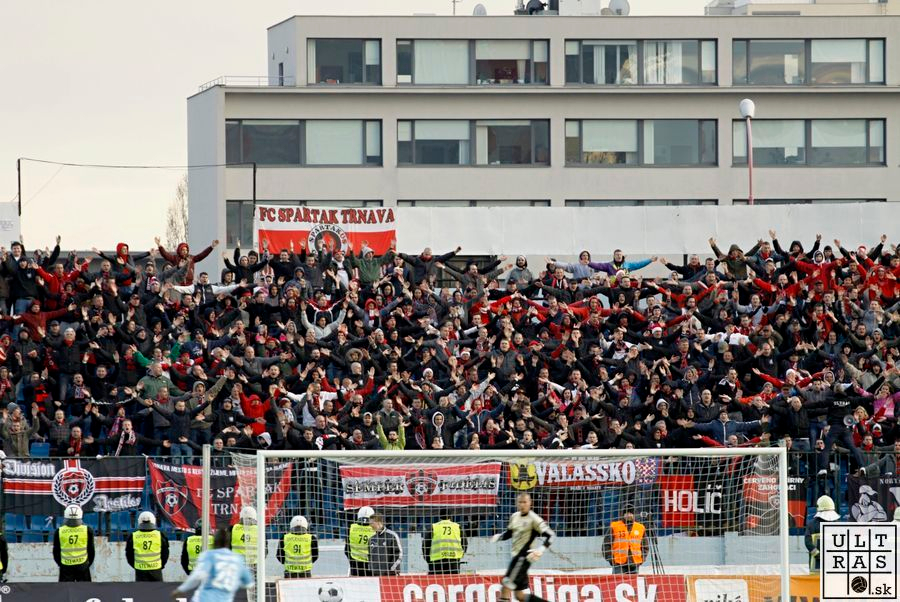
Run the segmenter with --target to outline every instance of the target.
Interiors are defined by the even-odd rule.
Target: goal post
[[[726,587],[743,587],[760,597],[789,599],[790,571],[787,454],[783,447],[739,448],[583,450],[353,451],[261,451],[254,455],[232,454],[240,503],[255,508],[257,536],[246,553],[256,581],[249,598],[255,602],[306,598],[328,602],[363,599],[389,602],[455,600],[499,600],[500,580],[511,558],[509,542],[492,543],[489,536],[504,532],[519,493],[530,493],[536,511],[557,534],[549,551],[530,570],[533,593],[557,602],[629,599],[681,602],[701,595],[722,595]],[[349,578],[348,531],[365,505],[384,517],[385,527],[396,533],[402,552],[398,577],[380,575]],[[317,541],[319,555],[308,579],[285,579],[277,548],[297,515],[303,515]],[[424,555],[434,524],[445,518],[461,526],[466,548],[456,576],[431,576],[432,560]],[[620,574],[610,553],[611,526],[630,510],[645,529],[638,547],[644,549],[636,574]]]

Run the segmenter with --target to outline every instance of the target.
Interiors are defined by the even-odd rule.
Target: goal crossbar
[[[552,458],[557,459],[579,459],[592,458],[605,459],[628,458],[673,457],[734,457],[765,456],[776,457],[778,465],[778,511],[780,558],[781,556],[780,579],[781,600],[788,600],[790,595],[788,495],[787,449],[783,447],[760,448],[611,449],[597,450],[574,449],[570,450],[470,450],[463,452],[453,450],[447,451],[430,450],[424,451],[386,451],[286,450],[259,450],[256,455],[256,477],[257,499],[261,504],[266,498],[266,485],[264,477],[268,459],[346,459],[358,458],[413,461],[417,460],[504,459]],[[257,570],[254,602],[266,602],[266,576],[264,570]],[[257,538],[257,558],[265,558],[266,536]],[[266,512],[259,512],[261,533],[265,533]]]

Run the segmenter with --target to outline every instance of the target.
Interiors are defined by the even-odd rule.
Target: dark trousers
[[[139,570],[135,569],[135,582],[163,582],[162,570],[148,570],[150,571]]]
[[[628,563],[621,565],[614,565],[612,573],[615,574],[637,574],[639,570],[639,565],[632,563]]]
[[[361,576],[359,577],[371,576],[371,574],[368,563],[350,560],[350,576]]]
[[[311,571],[301,572],[289,572],[285,571],[284,576],[286,578],[290,578],[294,579],[299,578],[311,578]]]
[[[92,580],[89,565],[85,564],[84,565],[70,566],[60,566],[58,582],[91,582]]]
[[[842,425],[831,425],[824,441],[824,449],[819,452],[818,459],[819,468],[828,470],[829,456],[833,444],[837,442],[850,451],[859,468],[867,465],[861,452],[854,444],[851,431]]]
[[[440,560],[434,562],[428,561],[428,575],[458,575],[460,572],[460,560]]]

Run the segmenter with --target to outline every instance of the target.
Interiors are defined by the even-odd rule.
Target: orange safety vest
[[[634,523],[630,531],[623,521],[613,521],[611,527],[613,541],[611,547],[614,565],[625,565],[628,561],[629,550],[631,553],[632,562],[639,565],[643,563],[642,548],[642,542],[645,531],[644,525],[637,522]]]

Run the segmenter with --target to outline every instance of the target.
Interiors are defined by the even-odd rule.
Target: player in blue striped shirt
[[[235,593],[240,589],[252,585],[253,579],[243,557],[227,548],[229,536],[227,530],[219,529],[215,534],[213,543],[214,549],[204,552],[198,556],[194,570],[185,582],[174,591],[174,597],[197,588],[191,600],[193,602],[233,602]]]

